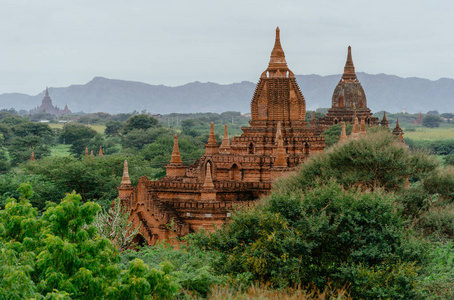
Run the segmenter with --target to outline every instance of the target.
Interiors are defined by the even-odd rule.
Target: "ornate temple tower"
[[[351,52],[351,48],[349,45],[348,49],[347,60],[344,68],[344,72],[338,84],[334,90],[332,98],[332,106],[328,111],[326,117],[320,119],[320,124],[324,126],[329,126],[344,121],[352,124],[356,121],[353,118],[355,111],[358,118],[365,117],[365,123],[369,126],[378,125],[379,119],[372,116],[371,110],[367,106],[367,102],[365,93],[356,75]]]
[[[205,154],[190,166],[184,165],[180,157],[177,135],[175,139],[171,161],[166,167],[166,176],[158,181],[151,181],[145,176],[141,177],[136,188],[130,184],[128,168],[125,162],[124,180],[119,188],[119,197],[131,213],[131,220],[137,226],[141,225],[140,229],[143,241],[151,245],[162,239],[175,239],[202,228],[210,230],[228,221],[232,209],[239,205],[253,205],[256,199],[269,193],[274,179],[293,170],[311,155],[323,151],[325,143],[318,126],[308,127],[305,121],[306,103],[293,74],[287,66],[285,55],[280,42],[280,31],[277,27],[274,47],[272,51],[268,68],[262,73],[251,102],[252,119],[249,127],[242,128],[243,134],[238,137],[234,137],[229,141],[227,124],[224,130],[224,137],[220,145],[216,140],[213,123],[211,123],[209,137],[205,147]]]

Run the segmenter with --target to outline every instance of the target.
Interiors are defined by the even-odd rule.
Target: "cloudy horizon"
[[[449,37],[454,24],[453,14],[454,3],[447,1],[383,1],[376,3],[354,0],[335,2],[325,0],[307,3],[303,1],[228,1],[174,1],[164,2],[137,0],[127,2],[102,0],[94,1],[83,0],[68,2],[52,0],[35,1],[30,0],[3,3],[0,17],[0,94],[16,92],[34,95],[40,93],[46,86],[59,87],[86,83],[96,76],[149,83],[176,86],[196,81],[225,84],[244,81],[256,82],[267,65],[273,44],[276,25],[281,28],[281,40],[290,69],[296,74],[308,74],[329,75],[342,73],[348,45],[352,46],[353,58],[357,72],[373,74],[385,73],[402,77],[418,77],[432,80],[454,77],[454,40]]]

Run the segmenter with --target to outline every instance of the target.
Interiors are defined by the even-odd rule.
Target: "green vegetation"
[[[234,112],[219,114],[175,114],[152,117],[144,113],[113,115],[101,113],[81,116],[78,121],[63,125],[35,123],[10,112],[0,112],[0,206],[0,299],[241,299],[289,297],[293,299],[450,299],[454,297],[454,171],[454,129],[448,121],[452,116],[445,114],[439,116],[443,121],[437,129],[410,125],[418,116],[406,114],[387,115],[391,123],[397,119],[406,132],[407,147],[379,128],[368,128],[368,137],[338,145],[340,124],[324,132],[329,148],[303,165],[292,175],[277,181],[271,194],[255,206],[232,213],[231,222],[214,233],[200,232],[192,235],[177,249],[166,243],[131,250],[136,230],[127,220],[128,212],[123,211],[118,200],[112,206],[122,174],[123,162],[127,158],[132,183],[137,184],[139,176],[146,175],[152,180],[161,178],[172,151],[174,134],[178,133],[182,160],[189,165],[203,153],[211,122],[214,122],[218,141],[222,138],[224,122],[229,124],[229,135],[239,134],[241,126],[247,126],[248,118]],[[85,147],[95,155],[85,155]],[[29,161],[33,150],[36,161]],[[427,151],[440,155],[438,160]],[[97,155],[101,146],[104,156]],[[93,130],[95,125],[104,130]],[[411,186],[405,187],[407,178]]]

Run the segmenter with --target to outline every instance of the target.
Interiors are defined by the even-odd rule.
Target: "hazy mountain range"
[[[162,114],[174,112],[184,113],[197,112],[212,112],[239,111],[246,113],[250,111],[250,103],[256,84],[246,81],[225,85],[209,82],[205,83],[195,82],[180,86],[172,87],[161,85],[153,85],[144,83],[96,77],[84,85],[73,85],[61,88],[49,88],[49,93],[54,105],[63,108],[66,103],[72,112],[102,112],[115,113],[147,110],[152,113],[158,113]],[[441,112],[454,112],[454,79],[443,78],[435,81],[419,78],[402,78],[395,75],[358,73],[359,78],[366,93],[369,108],[376,112],[383,110],[391,112],[401,112],[405,107],[408,112],[413,113],[421,111],[437,110]],[[307,109],[311,110],[321,107],[330,107],[332,93],[341,75],[320,76],[316,75],[297,75],[296,77],[302,92],[306,99]],[[0,95],[0,108],[12,108],[29,110],[40,105],[44,95],[44,91],[34,96],[17,93],[9,93]]]

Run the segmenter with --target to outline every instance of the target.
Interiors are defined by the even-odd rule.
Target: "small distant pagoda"
[[[415,125],[422,125],[422,120],[423,118],[421,110],[418,116],[417,120],[413,121],[412,124]]]
[[[61,109],[56,106],[53,105],[51,99],[49,95],[48,87],[46,87],[46,90],[45,95],[40,106],[39,106],[34,109],[30,110],[30,114],[32,114],[44,112],[54,115],[67,115],[72,114],[67,105],[65,105],[64,109]]]
[[[364,117],[365,122],[368,126],[377,125],[379,124],[379,119],[372,116],[371,110],[367,106],[366,96],[363,88],[358,80],[352,58],[351,48],[349,45],[348,50],[347,60],[344,68],[344,72],[338,84],[334,90],[332,98],[332,106],[328,111],[327,115],[319,120],[321,126],[327,127],[342,122],[346,122],[353,125],[355,121],[354,118],[355,114],[359,118]]]

